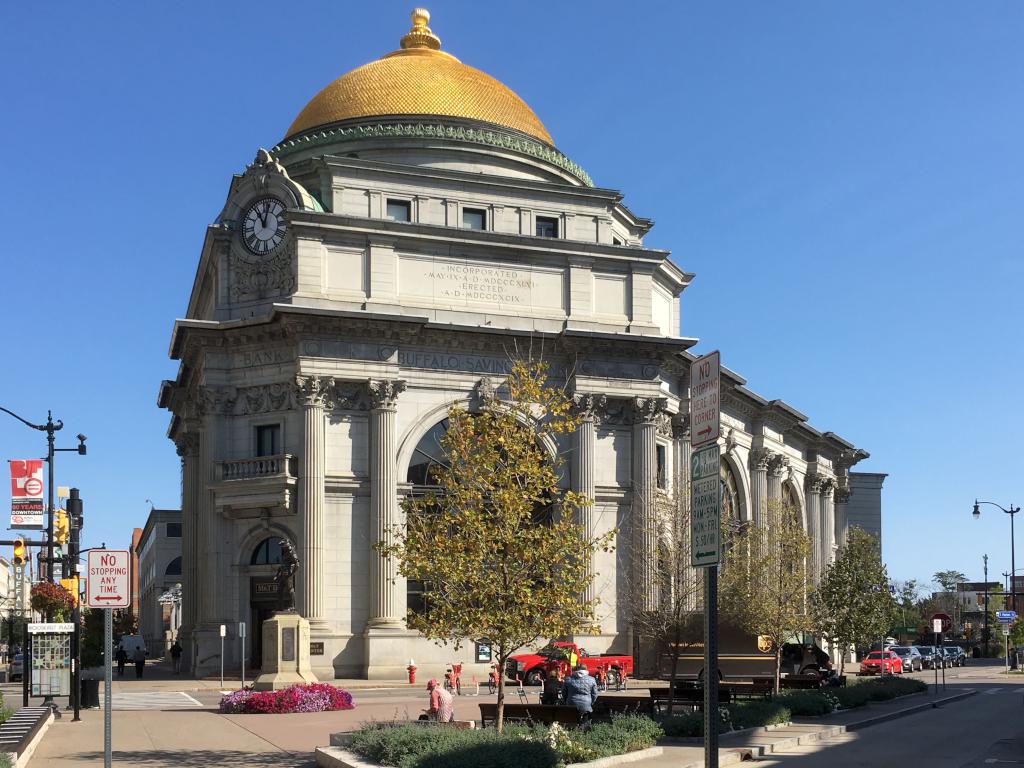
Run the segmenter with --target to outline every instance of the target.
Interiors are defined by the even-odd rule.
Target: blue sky
[[[884,492],[884,553],[893,577],[927,579],[938,569],[956,568],[979,580],[985,551],[994,575],[1009,568],[1008,520],[989,506],[977,522],[968,515],[975,495],[1005,505],[1024,501],[1020,451],[1024,183],[1024,4],[1017,2],[802,2],[546,3],[523,1],[515,5],[435,1],[431,25],[449,52],[507,83],[533,107],[565,153],[589,171],[598,185],[622,189],[632,210],[657,222],[646,243],[672,250],[677,263],[698,276],[683,298],[683,333],[702,338],[697,351],[721,348],[724,362],[764,397],[786,399],[821,429],[835,431],[873,454],[859,469],[889,473]],[[3,253],[0,404],[38,421],[50,407],[66,424],[61,445],[72,446],[77,431],[89,435],[90,456],[59,455],[58,483],[81,486],[87,512],[86,544],[128,545],[131,526],[143,524],[149,498],[160,508],[179,505],[178,462],[155,400],[159,381],[176,373],[166,351],[173,320],[184,312],[206,224],[219,213],[229,181],[262,146],[273,146],[310,96],[338,75],[395,48],[408,26],[409,3],[307,2],[291,7],[253,2],[11,4],[0,27]],[[42,456],[43,438],[0,413],[1,458]]]

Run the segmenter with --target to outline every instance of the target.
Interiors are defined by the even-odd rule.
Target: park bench
[[[692,705],[699,709],[703,707],[704,694],[703,686],[677,684],[672,702]],[[653,687],[649,689],[649,694],[652,710],[657,711],[668,702],[670,687]],[[732,692],[725,685],[719,684],[719,704],[728,704],[733,700]]]
[[[822,679],[820,675],[816,674],[790,674],[781,678],[780,683],[780,688],[793,689],[817,689],[822,687]]]
[[[652,714],[651,698],[632,695],[624,695],[601,693],[594,704],[594,717],[609,717],[613,715],[630,714]]]
[[[506,703],[504,707],[504,721],[522,721],[549,725],[556,723],[568,728],[574,728],[578,726],[580,721],[579,713],[575,706],[569,705],[554,705]],[[480,706],[481,726],[486,727],[488,723],[496,721],[497,715],[497,703],[481,702]]]

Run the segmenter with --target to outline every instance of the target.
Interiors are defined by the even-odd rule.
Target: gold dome
[[[428,28],[429,13],[421,8],[412,12],[413,27],[401,40],[401,49],[351,71],[329,84],[310,101],[290,126],[286,138],[323,126],[350,119],[399,115],[433,115],[489,122],[525,133],[553,146],[553,141],[542,123],[522,99],[499,81],[440,50],[440,41]]]

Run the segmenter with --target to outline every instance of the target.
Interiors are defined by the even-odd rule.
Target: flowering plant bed
[[[273,691],[256,691],[248,687],[222,697],[219,706],[219,711],[224,714],[278,714],[349,710],[355,708],[351,694],[346,691],[325,683],[296,684],[284,689]]]

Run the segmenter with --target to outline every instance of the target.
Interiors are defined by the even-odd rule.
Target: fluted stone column
[[[689,415],[681,413],[672,418],[672,434],[678,458],[677,485],[675,492],[679,497],[679,508],[690,510],[691,486],[691,467],[692,451]],[[677,576],[681,583],[680,590],[689,597],[684,603],[686,610],[696,610],[699,602],[699,593],[698,570],[680,556],[677,565],[681,572]],[[681,519],[676,523],[687,528],[676,532],[677,541],[689,541],[691,535],[685,520]]]
[[[587,498],[591,504],[579,508],[577,512],[586,540],[592,540],[597,534],[597,511],[595,507],[595,494],[596,410],[602,407],[606,400],[605,395],[581,394],[574,395],[573,400],[580,417],[580,423],[574,435],[572,475],[572,489]],[[587,573],[590,579],[582,594],[583,603],[592,605],[597,598],[598,587],[595,576],[597,569],[595,561],[597,553],[592,551]]]
[[[817,582],[820,573],[822,561],[821,532],[821,513],[820,494],[824,478],[817,474],[808,474],[805,485],[806,493],[808,533],[811,543],[811,566],[809,570],[811,581]]]
[[[826,478],[822,485],[820,501],[822,522],[822,546],[823,550],[822,567],[822,572],[833,559],[836,539],[835,529],[835,513],[833,495],[835,484],[833,478]]]
[[[771,452],[762,447],[750,450],[749,463],[751,470],[751,490],[753,513],[751,517],[755,524],[760,525],[764,523],[767,513],[767,504],[769,497],[768,474]]]
[[[398,395],[406,388],[403,381],[385,380],[369,382],[368,387],[371,402],[370,427],[370,528],[373,541],[392,542],[392,527],[400,520],[397,493],[395,419]],[[381,557],[375,552],[371,555],[369,627],[402,629],[405,610],[399,599],[394,581],[397,574],[395,559]]]
[[[295,382],[297,400],[303,412],[303,437],[302,452],[299,459],[299,485],[298,512],[301,534],[299,553],[300,568],[299,613],[312,622],[324,619],[324,586],[325,502],[325,413],[324,406],[333,383],[330,379],[317,376],[297,376]]]
[[[221,406],[218,391],[204,388],[201,392],[200,412],[202,416],[200,433],[197,477],[199,481],[196,495],[196,534],[197,548],[196,580],[198,593],[196,623],[201,626],[214,623],[216,610],[216,596],[219,585],[216,576],[216,513],[212,493],[209,489],[211,483],[216,481],[215,472],[215,442],[216,414]]]
[[[837,487],[834,493],[834,501],[836,528],[836,546],[840,548],[846,545],[848,534],[848,503],[851,493],[849,486],[845,487]]]
[[[633,513],[632,517],[633,533],[633,571],[635,584],[633,597],[641,611],[655,610],[658,606],[658,535],[656,517],[657,470],[656,443],[658,417],[665,410],[665,401],[659,398],[634,398],[633,467]]]
[[[778,453],[770,453],[768,461],[767,485],[768,495],[768,500],[777,503],[781,503],[782,499],[782,479],[789,469],[789,458],[782,454]]]
[[[182,573],[181,634],[188,636],[197,624],[199,593],[199,586],[197,578],[197,564],[198,544],[197,517],[201,508],[204,489],[199,456],[199,437],[197,420],[187,420],[186,429],[176,439],[176,448],[182,464]],[[187,651],[191,644],[183,641],[182,645]]]

